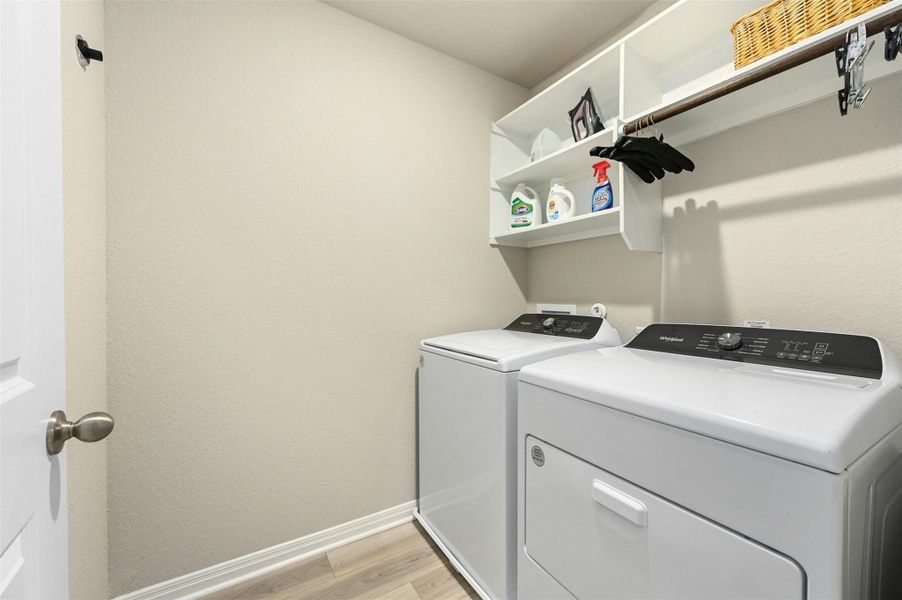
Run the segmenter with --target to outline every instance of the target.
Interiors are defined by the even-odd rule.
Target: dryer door
[[[525,551],[532,559],[578,599],[611,598],[708,598],[721,600],[738,599],[805,598],[805,575],[794,561],[529,435],[526,440]]]

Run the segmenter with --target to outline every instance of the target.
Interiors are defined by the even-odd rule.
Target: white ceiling
[[[329,5],[530,89],[608,36],[652,4],[652,0],[325,0]]]

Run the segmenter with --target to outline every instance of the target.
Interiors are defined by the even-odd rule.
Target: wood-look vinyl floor
[[[409,523],[335,549],[209,595],[204,600],[425,600],[480,600],[477,595],[447,561],[445,557],[416,523]]]

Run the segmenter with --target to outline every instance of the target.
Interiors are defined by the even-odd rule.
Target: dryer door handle
[[[647,523],[647,508],[642,502],[622,492],[599,480],[594,480],[592,486],[591,494],[593,499],[598,503],[633,523],[641,527],[645,527]]]

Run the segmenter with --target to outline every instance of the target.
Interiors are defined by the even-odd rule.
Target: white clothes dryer
[[[516,470],[517,376],[520,368],[532,362],[588,349],[620,344],[619,334],[605,319],[593,316],[524,314],[502,329],[475,331],[422,340],[418,392],[418,509],[415,516],[455,566],[483,598],[510,599],[516,598]]]
[[[671,598],[798,598],[902,598],[902,392],[898,362],[874,338],[833,333],[675,324],[650,325],[626,346],[571,354],[526,366],[520,373],[519,424],[518,590],[520,599]]]

